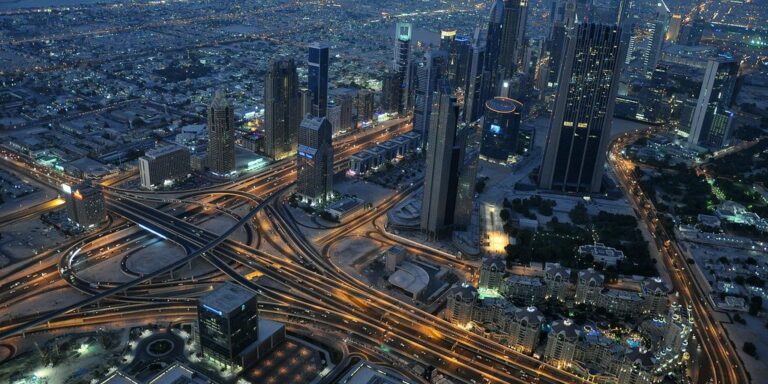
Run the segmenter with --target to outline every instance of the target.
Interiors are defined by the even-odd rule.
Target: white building
[[[190,154],[187,148],[176,145],[167,145],[169,146],[158,147],[147,151],[144,156],[139,158],[139,166],[141,185],[144,188],[150,189],[162,185],[184,178],[190,173]]]

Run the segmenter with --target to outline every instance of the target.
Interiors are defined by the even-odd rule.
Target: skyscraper
[[[291,156],[296,152],[298,127],[301,121],[301,112],[298,79],[295,63],[293,59],[282,59],[271,62],[266,76],[264,89],[265,117],[265,153],[277,161]]]
[[[312,115],[312,104],[313,96],[311,91],[307,88],[302,88],[299,90],[300,110],[300,121],[304,119],[308,115]]]
[[[432,112],[433,96],[437,87],[438,81],[444,77],[447,61],[447,54],[443,51],[433,51],[428,53],[424,61],[417,63],[415,72],[416,76],[414,80],[415,90],[415,96],[413,124],[415,131],[422,135],[422,140],[426,140],[429,137],[428,132],[431,125],[430,118]]]
[[[548,69],[547,78],[547,83],[549,87],[557,89],[559,82],[565,51],[567,40],[567,35],[572,32],[575,25],[576,17],[576,4],[575,0],[562,0],[557,2],[557,10],[553,16],[554,20],[553,26],[547,44],[548,56],[549,56],[547,68]]]
[[[297,176],[297,194],[311,204],[322,203],[331,197],[333,184],[333,162],[332,129],[331,125],[327,118],[311,116],[304,119],[300,125],[298,141]]]
[[[410,76],[411,54],[411,47],[412,25],[409,23],[397,23],[396,28],[396,39],[395,43],[393,68],[398,77],[399,84],[398,97],[398,112],[404,114],[410,108],[409,101],[409,90],[411,82]]]
[[[328,99],[328,81],[329,59],[329,45],[321,43],[314,43],[309,46],[308,61],[308,87],[312,94],[313,101],[312,102],[313,114],[318,117],[325,117],[327,113]]]
[[[480,153],[481,157],[490,161],[505,164],[517,153],[517,144],[521,121],[522,105],[519,101],[504,97],[497,97],[484,103],[486,108],[483,126],[483,135],[481,149]]]
[[[549,131],[543,162],[540,169],[539,184],[541,188],[577,192],[596,192],[600,190],[619,76],[621,31],[619,27],[590,23],[582,23],[577,26],[572,36],[568,37],[561,78],[570,80],[560,82]]]
[[[692,117],[688,140],[689,144],[714,149],[718,149],[728,144],[731,134],[731,126],[733,113],[729,111],[735,97],[735,91],[739,70],[739,61],[724,57],[718,57],[709,60],[707,66],[695,110]]]
[[[466,81],[466,85],[464,109],[464,114],[465,122],[472,122],[478,119],[482,115],[483,79],[484,62],[485,56],[485,42],[480,41],[479,34],[479,30],[475,36],[475,40],[471,47],[469,63],[469,72]]]
[[[166,146],[153,148],[145,152],[145,155],[139,158],[139,168],[141,187],[149,189],[186,177],[191,172],[190,163],[190,152],[186,147],[177,145],[168,145]]]
[[[385,72],[383,76],[381,95],[381,107],[384,112],[391,113],[398,112],[400,108],[401,86],[400,75],[396,72]]]
[[[503,80],[511,78],[516,72],[522,60],[525,44],[525,25],[527,17],[527,0],[496,0],[492,7],[487,33],[485,67],[486,65],[486,93],[483,99],[487,100],[498,95],[497,90]]]
[[[258,303],[256,293],[233,283],[227,282],[201,297],[198,302],[198,328],[201,350],[203,355],[228,365],[242,365],[240,355],[248,346],[257,341],[259,336]]]
[[[235,145],[234,134],[235,130],[234,113],[233,107],[225,97],[223,91],[218,90],[215,95],[208,109],[208,134],[209,138],[208,153],[208,166],[211,172],[220,175],[228,175],[235,170]]]
[[[465,140],[458,133],[457,127],[459,114],[459,105],[446,80],[442,80],[439,92],[435,92],[431,126],[428,132],[429,138],[426,153],[426,166],[421,217],[421,229],[431,237],[442,237],[450,233],[453,226],[459,180],[460,169],[463,165],[463,159]]]

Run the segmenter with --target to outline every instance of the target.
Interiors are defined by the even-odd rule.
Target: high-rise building
[[[539,176],[539,184],[541,188],[554,190],[592,193],[600,191],[619,76],[621,31],[619,27],[590,23],[583,23],[578,25],[572,36],[568,37],[567,50],[564,60],[561,78],[570,80],[560,82],[543,160]]]
[[[457,128],[459,113],[459,106],[446,81],[443,80],[439,91],[435,92],[431,126],[428,132],[429,136],[426,152],[426,167],[424,183],[424,191],[421,216],[421,229],[431,237],[441,237],[450,233],[454,224],[454,215],[456,206],[459,183],[460,169],[463,165],[466,138],[462,136]]]
[[[397,75],[399,83],[398,98],[398,112],[403,115],[410,108],[409,97],[410,89],[412,81],[410,77],[412,25],[409,23],[397,23],[396,28],[396,37],[394,53],[394,60],[393,67],[394,71]]]
[[[298,78],[294,59],[280,59],[270,63],[266,76],[264,88],[265,118],[265,143],[264,148],[266,154],[276,160],[280,160],[294,155],[297,147],[297,135],[298,127],[302,119],[301,112]]]
[[[446,68],[446,77],[450,83],[452,88],[461,90],[462,93],[466,92],[467,81],[470,73],[470,67],[472,56],[472,44],[470,38],[466,36],[460,35],[453,39],[448,47],[448,62]]]
[[[249,346],[258,340],[259,334],[258,302],[256,293],[233,283],[227,282],[198,299],[198,329],[201,351],[204,356],[228,365],[241,365],[241,353]]]
[[[321,43],[314,43],[309,45],[308,62],[308,87],[312,94],[312,101],[313,115],[319,117],[325,117],[327,113],[328,101],[328,90],[329,52],[329,45]]]
[[[332,129],[331,124],[327,118],[310,116],[304,119],[299,130],[297,168],[298,172],[297,179],[297,194],[311,204],[322,203],[332,197],[333,177],[333,162]]]
[[[394,113],[398,112],[400,107],[401,87],[400,75],[396,72],[386,72],[383,77],[381,95],[380,101],[382,110],[387,113]]]
[[[422,135],[422,140],[427,140],[429,136],[428,132],[431,125],[430,118],[432,111],[433,99],[439,80],[444,77],[447,61],[447,54],[443,51],[433,51],[428,53],[424,61],[415,64],[416,66],[414,83],[415,89],[415,98],[413,124],[414,130]]]
[[[669,75],[668,77],[668,66],[664,65],[657,65],[651,77],[650,83],[641,92],[643,102],[640,106],[641,109],[640,114],[643,119],[653,123],[662,123],[668,117],[670,110],[667,100]]]
[[[216,93],[211,103],[208,108],[208,135],[209,139],[208,150],[208,166],[211,172],[220,175],[228,175],[235,171],[235,140],[234,136],[235,132],[234,111],[233,107],[225,97],[223,91],[219,90]]]
[[[666,41],[672,43],[676,43],[680,35],[683,20],[681,14],[675,14],[671,16],[668,30],[665,37]]]
[[[483,99],[483,78],[485,54],[485,44],[480,38],[479,29],[475,35],[474,41],[471,47],[470,57],[468,65],[469,69],[466,81],[466,85],[464,109],[464,114],[465,122],[469,123],[477,120],[482,115]]]
[[[369,123],[373,120],[375,107],[374,106],[374,95],[372,91],[368,89],[362,89],[357,92],[355,99],[355,107],[357,115],[357,119],[359,122],[364,124]]]
[[[707,66],[695,110],[692,117],[688,140],[688,144],[697,145],[707,148],[718,149],[728,144],[730,139],[733,114],[729,109],[735,98],[735,93],[740,64],[738,60],[723,57],[709,59]]]
[[[576,19],[576,4],[575,0],[561,0],[553,3],[556,10],[553,14],[553,27],[550,33],[547,43],[547,49],[546,82],[549,88],[557,89],[565,51],[567,39],[567,34],[572,32]]]
[[[187,176],[191,170],[189,150],[185,147],[177,145],[168,145],[161,147],[154,148],[145,152],[145,155],[139,158],[139,167],[141,187],[149,189],[178,180]]]
[[[527,18],[527,0],[496,0],[492,7],[487,33],[486,47],[485,72],[487,76],[485,80],[486,93],[482,100],[487,100],[498,95],[497,91],[502,81],[513,77],[520,65],[525,48],[525,26]]]
[[[299,90],[300,110],[300,121],[304,119],[308,115],[312,115],[312,104],[313,96],[311,91],[307,88],[303,88]]]
[[[661,57],[661,52],[669,24],[670,18],[670,12],[663,0],[657,3],[654,12],[654,19],[646,23],[646,31],[649,38],[642,57],[643,65],[647,78],[651,77]]]
[[[106,213],[103,194],[98,187],[89,181],[86,181],[79,185],[73,186],[64,185],[65,198],[67,210],[69,218],[80,226],[86,228],[94,227],[101,223],[106,217]]]
[[[481,158],[494,162],[505,164],[509,162],[517,153],[517,143],[520,129],[522,109],[523,105],[518,101],[510,98],[502,97],[497,97],[486,102],[486,107],[485,116],[483,122],[483,136],[480,154]]]

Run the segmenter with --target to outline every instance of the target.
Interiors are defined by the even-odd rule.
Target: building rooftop
[[[212,310],[224,313],[229,313],[235,310],[257,295],[255,292],[230,282],[226,282],[209,293],[203,296],[199,300],[199,304],[207,307]]]
[[[146,151],[144,156],[148,158],[155,159],[164,155],[166,155],[178,151],[182,151],[186,148],[178,145],[167,145],[165,146],[157,147],[150,149]]]
[[[389,277],[388,282],[412,294],[419,294],[429,285],[429,275],[424,269],[410,262],[402,262],[398,267],[398,269]]]
[[[351,368],[337,383],[342,384],[410,384],[410,382],[392,373],[390,373],[368,362],[362,361]]]
[[[353,197],[347,197],[330,205],[328,209],[330,210],[334,210],[338,212],[344,212],[349,211],[356,208],[365,202],[361,199]]]
[[[201,384],[214,383],[210,379],[199,373],[177,362],[171,365],[152,379],[148,381],[148,384]]]

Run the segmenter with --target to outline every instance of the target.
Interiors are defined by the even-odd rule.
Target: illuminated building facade
[[[142,187],[149,189],[184,178],[189,175],[191,170],[190,161],[190,151],[185,147],[174,145],[169,145],[161,147],[154,148],[145,152],[145,155],[139,158],[139,170]]]
[[[697,102],[691,120],[688,138],[688,144],[713,149],[718,149],[727,145],[730,141],[732,126],[733,114],[729,109],[735,98],[736,84],[739,72],[739,62],[729,57],[718,57],[709,60],[707,66]]]
[[[296,193],[311,204],[323,202],[332,197],[333,177],[333,162],[332,129],[331,124],[327,118],[313,117],[309,116],[304,119],[299,129],[297,164],[298,171],[296,189]]]

